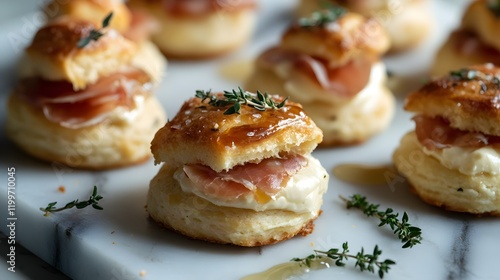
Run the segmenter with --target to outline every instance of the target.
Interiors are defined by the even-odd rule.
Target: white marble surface
[[[393,189],[388,186],[370,187],[345,184],[331,175],[329,190],[324,199],[323,214],[317,221],[314,233],[306,237],[299,237],[276,245],[258,248],[241,248],[194,241],[160,228],[148,219],[144,208],[148,182],[159,169],[150,161],[140,166],[105,172],[80,171],[40,162],[25,155],[6,139],[4,131],[5,110],[0,110],[0,139],[2,154],[0,159],[2,190],[0,194],[0,222],[7,224],[7,167],[14,166],[16,170],[16,241],[36,255],[73,279],[236,279],[286,261],[293,257],[307,256],[314,249],[327,249],[348,241],[353,251],[363,247],[370,251],[376,243],[383,249],[383,257],[392,259],[397,262],[384,279],[500,279],[500,259],[496,256],[500,250],[500,220],[496,218],[482,218],[446,212],[426,205],[410,193],[406,183],[397,183]],[[275,41],[288,22],[294,3],[288,0],[270,1],[263,0],[256,35],[249,46],[234,54],[217,60],[198,63],[170,63],[164,81],[156,92],[170,116],[174,115],[183,101],[194,94],[195,89],[232,89],[238,84],[226,80],[217,73],[221,65],[230,61],[251,58]],[[359,147],[320,150],[315,153],[329,172],[339,163],[389,164],[392,152],[405,132],[411,129],[410,115],[401,110],[402,93],[398,93],[398,109],[396,117],[387,131]],[[17,34],[24,38],[30,35],[30,25],[25,22],[36,18],[35,8],[27,1],[12,2],[12,13],[2,4],[0,26],[0,103],[5,104],[6,97],[15,80],[13,68],[22,46],[11,43],[10,38]],[[389,70],[397,74],[409,74],[425,71],[435,50],[453,27],[457,24],[465,1],[435,0],[433,4],[434,13],[427,16],[436,20],[436,29],[431,39],[422,47],[412,52],[387,59]],[[370,201],[409,213],[411,222],[423,229],[423,243],[411,249],[402,249],[401,244],[388,229],[377,227],[377,221],[365,217],[355,210],[347,210],[337,196],[349,196],[356,193],[366,195]],[[45,218],[38,208],[54,200],[63,203],[77,198],[86,199],[93,185],[99,186],[103,197],[103,212],[90,209],[62,212]],[[299,279],[377,279],[375,275],[358,272],[349,265],[345,268],[332,268],[304,275]],[[17,271],[29,279],[50,279],[53,277],[22,271],[24,261],[19,250]],[[10,279],[12,275],[3,270],[0,274],[0,279]],[[67,188],[64,194],[56,190],[61,184]],[[2,250],[0,260],[5,261],[7,252]],[[0,231],[8,235],[6,226],[1,226]]]

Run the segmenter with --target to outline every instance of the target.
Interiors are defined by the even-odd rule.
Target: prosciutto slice
[[[236,199],[241,196],[250,193],[262,192],[269,196],[274,196],[284,188],[291,177],[297,173],[302,168],[307,165],[307,159],[299,155],[283,158],[274,158],[266,159],[257,164],[253,163],[237,166],[228,171],[217,173],[209,167],[202,165],[185,165],[183,169],[186,175],[200,191],[210,196],[226,200]]]
[[[413,118],[416,124],[416,134],[420,143],[430,150],[440,149],[452,147],[473,148],[478,148],[490,145],[500,145],[500,136],[487,135],[479,132],[475,132],[465,131],[450,127],[449,123],[446,119],[439,117],[430,117],[419,115]]]
[[[155,33],[159,30],[160,26],[156,19],[152,17],[149,13],[139,9],[131,9],[132,20],[129,29],[123,34],[126,38],[131,40],[135,42],[140,42],[146,40],[148,40],[151,35]]]
[[[299,71],[313,80],[322,88],[328,92],[345,97],[352,98],[364,88],[368,84],[371,71],[372,62],[367,60],[361,60],[351,61],[346,64],[339,67],[333,68],[328,67],[326,62],[318,58],[279,48],[272,48],[263,53],[260,58],[262,65],[271,68],[282,63],[288,63],[294,71]]]
[[[245,8],[253,8],[257,5],[255,0],[161,0],[164,8],[167,13],[178,16],[192,16],[205,15],[212,12],[220,10],[230,11]]]
[[[149,76],[141,70],[134,69],[126,72],[116,73],[100,79],[97,83],[93,84],[82,90],[74,91],[72,84],[66,81],[49,81],[38,77],[26,78],[21,81],[16,92],[20,98],[31,104],[33,106],[42,110],[46,118],[50,121],[59,124],[64,127],[76,129],[102,122],[113,110],[119,106],[129,109],[133,109],[135,105],[134,99],[134,95],[139,94],[145,94],[150,91],[151,83]]]

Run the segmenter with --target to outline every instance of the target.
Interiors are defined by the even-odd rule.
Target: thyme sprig
[[[307,17],[300,18],[298,21],[298,25],[305,28],[316,27],[323,27],[330,23],[334,22],[346,14],[348,10],[342,7],[334,5],[328,5],[322,9],[314,12]]]
[[[113,12],[110,12],[104,19],[102,22],[102,28],[98,29],[99,30],[94,29],[90,30],[89,34],[85,37],[80,38],[80,39],[77,44],[78,49],[79,48],[83,48],[88,45],[91,41],[96,41],[100,39],[104,34],[101,29],[108,27],[113,15]]]
[[[56,202],[52,202],[48,204],[45,208],[41,207],[40,210],[46,213],[43,215],[48,217],[49,213],[53,213],[58,212],[76,207],[78,209],[82,209],[87,207],[88,206],[92,206],[94,209],[99,210],[103,210],[103,209],[99,204],[98,206],[98,201],[102,199],[103,198],[102,196],[97,194],[97,188],[98,187],[94,186],[92,193],[88,200],[84,201],[80,201],[77,199],[72,201],[68,203],[63,207],[59,208],[54,207],[58,203]]]
[[[264,111],[267,109],[278,109],[283,107],[288,99],[288,97],[283,100],[282,102],[278,103],[271,98],[267,92],[263,94],[259,91],[255,94],[250,93],[245,91],[240,87],[236,90],[234,89],[230,91],[224,91],[223,99],[219,99],[217,96],[212,94],[210,90],[209,91],[197,90],[196,93],[196,97],[202,99],[202,102],[209,100],[208,104],[213,106],[220,107],[224,107],[229,105],[233,105],[224,112],[225,115],[235,114],[240,114],[241,105],[246,105],[256,109],[260,111]]]
[[[389,208],[384,211],[378,211],[379,205],[368,203],[366,197],[356,194],[349,199],[340,196],[341,199],[347,203],[347,209],[356,208],[362,211],[366,216],[379,218],[380,222],[379,227],[386,225],[388,225],[403,243],[402,248],[410,248],[417,244],[420,244],[422,239],[421,234],[421,229],[408,223],[409,220],[408,215],[405,211],[400,221],[398,217],[400,213],[394,213],[393,209]]]
[[[355,269],[357,267],[361,271],[367,271],[375,274],[375,268],[378,268],[378,277],[383,278],[390,268],[390,266],[396,264],[396,262],[389,259],[383,261],[379,261],[379,258],[382,252],[376,244],[372,254],[366,254],[363,248],[357,253],[354,255],[349,253],[348,241],[342,244],[342,249],[334,248],[327,250],[329,251],[314,250],[314,253],[304,258],[293,258],[292,261],[300,262],[302,264],[310,268],[313,260],[329,259],[334,260],[334,264],[339,267],[344,267],[349,259],[354,259],[357,261],[354,265]]]

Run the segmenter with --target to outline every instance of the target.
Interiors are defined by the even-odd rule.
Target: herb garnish
[[[500,77],[496,75],[487,74],[480,71],[472,69],[463,68],[456,71],[450,71],[450,77],[460,80],[465,81],[470,81],[475,79],[479,79],[480,87],[480,92],[483,93],[487,91],[488,87],[484,81],[492,82],[497,89],[500,88]]]
[[[342,7],[334,5],[329,5],[323,9],[313,12],[310,16],[301,18],[298,21],[298,26],[308,28],[311,27],[323,27],[332,22],[336,21],[343,16],[349,11]]]
[[[196,97],[201,98],[203,103],[207,99],[209,100],[208,104],[214,106],[219,107],[223,107],[229,105],[234,105],[228,109],[223,113],[226,115],[235,114],[240,114],[241,105],[246,105],[256,109],[260,111],[264,111],[267,109],[278,109],[283,107],[288,99],[288,97],[286,98],[280,103],[275,102],[267,93],[262,94],[259,90],[256,94],[249,93],[244,91],[241,87],[238,87],[238,90],[224,91],[223,99],[218,99],[216,95],[211,94],[210,89],[209,91],[197,90],[196,93]]]
[[[96,41],[105,34],[102,31],[102,29],[108,27],[114,12],[110,12],[104,19],[102,22],[102,28],[97,30],[93,29],[89,32],[88,36],[82,38],[78,41],[77,46],[79,48],[83,48],[88,45],[91,41]]]
[[[404,244],[403,244],[402,248],[410,248],[417,244],[420,244],[422,239],[421,234],[421,228],[415,227],[408,223],[409,218],[406,212],[404,212],[400,222],[398,218],[399,213],[394,213],[393,209],[389,208],[384,211],[378,211],[379,205],[371,204],[367,202],[366,197],[356,194],[349,200],[341,196],[339,197],[347,203],[347,209],[356,208],[362,211],[365,215],[369,216],[377,217],[380,221],[379,227],[383,226],[387,224]]]
[[[45,212],[44,216],[48,216],[50,212],[51,213],[59,212],[68,209],[75,207],[78,209],[81,209],[90,206],[97,210],[103,210],[103,208],[102,207],[98,205],[98,201],[102,199],[103,198],[102,196],[97,194],[97,188],[98,187],[94,186],[93,191],[91,195],[87,201],[81,201],[81,202],[77,199],[68,203],[63,207],[59,208],[54,207],[58,203],[56,202],[52,202],[48,204],[46,208],[40,208],[41,211]]]
[[[478,71],[464,68],[456,71],[451,71],[450,74],[451,77],[457,78],[461,80],[472,80],[478,77],[479,72]]]
[[[300,262],[308,267],[311,267],[311,261],[326,258],[334,260],[335,266],[343,267],[347,264],[343,261],[347,261],[349,258],[357,260],[354,267],[358,267],[361,271],[368,271],[375,274],[375,267],[378,267],[378,274],[381,279],[384,275],[390,269],[390,265],[396,264],[395,262],[389,259],[380,262],[378,259],[382,252],[376,245],[372,254],[365,254],[364,249],[361,247],[361,251],[354,255],[349,253],[348,242],[342,243],[342,251],[337,248],[333,248],[326,251],[314,250],[314,253],[304,258],[294,258],[292,261]]]

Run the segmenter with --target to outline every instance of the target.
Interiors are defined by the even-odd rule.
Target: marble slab
[[[139,166],[104,172],[79,171],[60,165],[40,162],[25,155],[5,138],[5,110],[0,110],[0,141],[2,149],[0,163],[2,190],[0,194],[0,221],[7,225],[7,168],[16,167],[16,241],[34,254],[73,279],[131,280],[136,279],[237,279],[287,261],[294,257],[305,257],[315,249],[328,249],[348,241],[353,251],[362,247],[370,251],[377,243],[383,251],[383,257],[395,260],[396,264],[384,279],[500,279],[500,240],[500,220],[496,218],[483,218],[451,213],[424,204],[412,194],[405,182],[383,186],[371,187],[347,184],[331,176],[329,190],[324,199],[323,213],[316,223],[315,231],[307,237],[299,237],[275,245],[255,248],[243,248],[211,244],[188,239],[159,227],[149,219],[144,208],[149,181],[159,169],[151,161]],[[239,83],[224,79],[219,72],[222,65],[236,61],[251,59],[263,49],[277,41],[281,32],[287,26],[296,1],[285,0],[273,1],[262,0],[257,30],[251,44],[236,53],[216,60],[199,62],[171,62],[163,81],[156,93],[170,116],[174,115],[184,100],[193,95],[196,89],[211,89],[218,90],[234,88]],[[401,110],[404,92],[396,92],[398,99],[398,111],[389,129],[361,146],[338,149],[324,149],[314,152],[328,171],[342,163],[389,164],[391,155],[402,135],[413,127],[409,115]],[[397,75],[415,75],[424,71],[431,61],[435,50],[458,23],[466,1],[433,0],[433,13],[428,16],[436,21],[432,37],[415,51],[386,58],[388,69]],[[388,229],[377,227],[377,221],[364,217],[359,211],[346,209],[338,195],[349,196],[356,193],[364,195],[371,201],[399,212],[407,211],[412,223],[422,228],[424,241],[411,249],[402,249],[401,244]],[[12,42],[12,36],[29,37],[30,27],[26,24],[37,17],[34,9],[24,15],[0,22],[0,104],[6,104],[6,97],[14,82],[14,66],[22,46]],[[86,199],[94,185],[99,186],[102,197],[103,212],[90,209],[62,212],[45,217],[39,208],[54,200],[63,203],[77,198]],[[316,271],[303,275],[298,279],[376,279],[378,276],[359,272],[349,264],[346,268],[333,268]],[[418,85],[415,80],[407,80],[407,87]],[[3,225],[0,231],[8,236],[10,231]],[[58,192],[58,186],[65,186],[66,192]],[[19,1],[19,5],[26,6],[28,1]],[[10,252],[0,252],[4,258]]]

